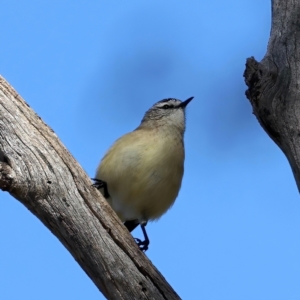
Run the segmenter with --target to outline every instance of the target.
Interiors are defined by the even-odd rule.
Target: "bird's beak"
[[[186,100],[182,102],[178,105],[178,107],[185,108],[194,97],[191,97]]]

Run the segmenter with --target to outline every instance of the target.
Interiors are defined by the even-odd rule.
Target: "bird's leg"
[[[135,239],[137,243],[138,247],[139,245],[140,250],[144,251],[144,252],[148,250],[148,247],[150,243],[150,241],[147,234],[145,226],[147,225],[147,221],[146,223],[142,223],[140,224],[144,237],[144,241],[139,240],[141,239],[135,238]]]
[[[130,232],[131,232],[140,224],[138,220],[139,219],[134,219],[136,220],[132,220],[126,221],[125,220],[124,225],[128,230]]]
[[[149,243],[149,239],[145,229],[145,227],[147,223],[143,224],[140,224],[138,219],[136,219],[134,220],[125,221],[124,223],[124,225],[128,230],[130,232],[132,232],[138,225],[142,225],[141,226],[144,236],[145,240],[143,241],[137,238],[134,238],[137,244],[142,251],[146,251],[148,248]]]
[[[104,192],[103,196],[106,198],[109,198],[110,196],[108,192],[107,184],[106,182],[96,178],[92,178],[92,179],[94,182],[95,183],[91,186],[93,186],[99,190],[100,190],[102,187]]]
[[[141,240],[137,238],[135,238],[136,242],[140,249],[140,250],[144,251],[144,252],[148,250],[148,247],[150,243],[150,241],[147,234],[145,226],[147,225],[147,222],[139,223],[139,221],[137,220],[132,220],[124,222],[124,226],[129,230],[129,232],[133,231],[138,225],[140,225],[144,236],[144,241]],[[93,186],[99,190],[103,188],[104,194],[102,195],[106,198],[109,198],[110,196],[108,192],[107,185],[108,184],[104,181],[96,178],[91,178],[94,182]]]

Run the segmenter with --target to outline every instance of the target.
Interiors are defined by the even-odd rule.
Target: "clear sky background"
[[[259,125],[246,98],[243,74],[246,58],[252,56],[261,61],[265,53],[270,30],[271,3],[265,0],[159,1],[67,1],[22,1],[1,1],[0,36],[0,72],[30,105],[57,134],[90,176],[94,176],[96,167],[102,156],[115,139],[138,126],[145,111],[156,101],[169,97],[175,97],[183,100],[191,96],[196,97],[188,107],[187,116],[185,176],[180,194],[173,208],[159,221],[148,225],[151,244],[147,255],[183,299],[228,300],[300,299],[300,199],[290,167],[285,157]],[[2,191],[0,197],[0,300],[29,299],[103,299],[102,295],[68,252],[41,222],[16,200]],[[140,229],[133,234],[140,237]]]

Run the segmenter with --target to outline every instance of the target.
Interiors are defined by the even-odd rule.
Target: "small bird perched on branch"
[[[113,144],[101,161],[96,173],[94,186],[98,188],[130,232],[140,225],[144,236],[144,240],[136,239],[138,245],[142,251],[146,251],[150,242],[145,227],[148,222],[159,218],[172,206],[180,190],[184,169],[184,151],[185,111],[186,107],[193,98],[193,96],[184,101],[173,98],[164,99],[154,104],[145,114],[139,126],[133,131],[124,135]]]

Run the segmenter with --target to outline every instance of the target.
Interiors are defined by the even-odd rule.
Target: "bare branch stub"
[[[273,96],[272,90],[276,90],[274,88],[278,75],[273,69],[273,71],[266,69],[264,65],[258,62],[252,57],[247,59],[245,73],[244,71],[245,82],[249,89],[246,91],[246,95],[252,105],[253,111],[259,122],[264,129],[275,142],[279,145],[280,139],[280,134],[277,129],[276,120],[274,117],[275,113],[274,109],[272,105],[273,100]]]
[[[267,133],[285,154],[291,166],[299,189],[300,189],[300,88],[299,88],[300,76],[300,2],[291,0],[284,1],[278,0],[272,0],[272,24],[270,37],[266,54],[261,62],[257,62],[253,57],[247,59],[246,68],[244,73],[245,81],[248,87],[246,94],[253,108],[253,112],[261,125]]]
[[[177,294],[136,245],[131,236],[107,203],[96,189],[91,186],[92,182],[80,166],[59,140],[55,134],[32,110],[4,79],[0,76],[0,187],[3,191],[7,191],[29,209],[64,245],[103,294],[109,299],[179,299]]]

